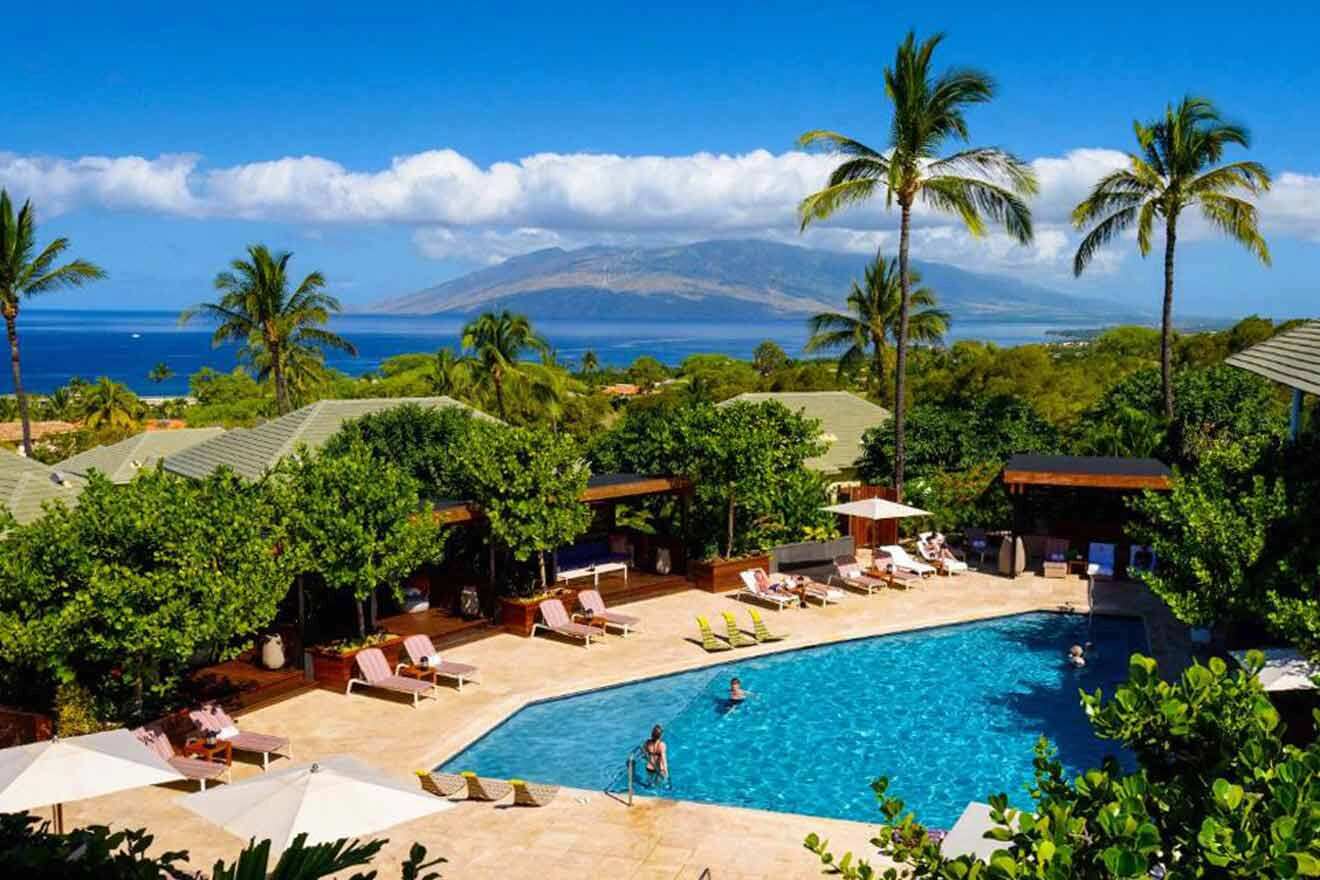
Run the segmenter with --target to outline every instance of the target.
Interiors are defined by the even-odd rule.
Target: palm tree
[[[470,390],[472,383],[471,369],[473,365],[470,359],[457,355],[450,347],[444,347],[436,351],[431,378],[432,389],[438,394],[461,398]]]
[[[147,378],[154,383],[159,384],[171,378],[174,374],[172,370],[167,363],[162,361],[157,363],[149,372]]]
[[[464,327],[461,336],[461,344],[470,354],[479,380],[486,382],[493,388],[497,412],[501,419],[506,418],[505,387],[507,381],[516,381],[523,376],[521,358],[525,353],[534,352],[545,356],[550,350],[548,343],[534,331],[528,317],[504,310],[498,313],[488,312],[479,316]]]
[[[591,349],[586,349],[581,358],[581,372],[589,376],[595,373],[599,368],[599,362],[597,354]]]
[[[291,399],[286,373],[297,360],[297,366],[306,365],[308,354],[328,347],[356,355],[356,349],[350,342],[324,328],[331,313],[340,312],[341,306],[336,298],[324,292],[325,278],[320,272],[310,272],[292,292],[286,268],[293,254],[287,252],[271,253],[264,244],[255,244],[247,248],[248,260],[236,259],[231,264],[231,269],[215,276],[214,287],[221,295],[218,302],[200,304],[182,313],[179,321],[184,324],[200,312],[218,323],[211,343],[216,347],[228,341],[241,342],[240,354],[254,361],[265,360],[257,366],[272,377],[275,389],[277,411],[282,414],[289,412]]]
[[[300,330],[279,348],[281,360],[280,371],[283,377],[289,408],[295,408],[304,405],[314,396],[318,388],[329,381],[330,375],[324,364],[324,356],[321,350],[306,341]],[[258,381],[274,380],[275,364],[263,340],[250,338],[248,342],[239,348],[239,359],[252,365],[256,369]]]
[[[1172,313],[1175,251],[1179,216],[1183,210],[1196,205],[1208,223],[1241,244],[1265,264],[1270,265],[1269,248],[1259,232],[1256,207],[1233,193],[1259,194],[1269,189],[1272,179],[1263,165],[1246,160],[1218,166],[1227,145],[1250,146],[1250,135],[1244,127],[1224,121],[1212,102],[1188,95],[1176,107],[1169,105],[1163,118],[1147,124],[1133,122],[1140,154],[1128,154],[1128,168],[1110,173],[1097,182],[1089,196],[1075,208],[1071,219],[1078,230],[1095,224],[1080,244],[1073,263],[1076,276],[1083,272],[1099,249],[1135,224],[1139,251],[1144,258],[1151,250],[1155,219],[1163,219],[1165,236],[1161,360],[1164,418],[1173,419],[1172,358]]]
[[[808,322],[811,335],[805,347],[807,352],[843,350],[838,366],[839,376],[855,371],[867,362],[870,349],[869,392],[879,398],[883,393],[886,347],[889,339],[897,339],[902,290],[897,259],[886,260],[879,252],[874,261],[866,267],[862,286],[854,281],[846,301],[848,312],[825,312],[814,315]],[[936,308],[936,296],[932,289],[918,286],[909,293],[908,340],[931,343],[938,342],[947,331],[950,320],[949,312]],[[920,285],[921,279],[918,272],[910,271],[910,285]]]
[[[125,386],[104,376],[84,391],[80,398],[81,410],[85,427],[92,429],[130,429],[134,427],[141,410],[141,403],[135,394]]]
[[[894,431],[895,435],[894,486],[901,498],[905,457],[905,397],[910,288],[909,251],[912,208],[919,202],[934,211],[957,215],[972,236],[985,235],[988,220],[1003,226],[1007,233],[1023,244],[1032,240],[1031,212],[1022,197],[1037,193],[1035,173],[1012,154],[996,148],[970,147],[941,158],[936,155],[947,140],[969,141],[964,111],[970,105],[988,102],[994,95],[995,85],[987,75],[971,69],[956,69],[934,76],[930,59],[943,38],[939,33],[918,45],[911,31],[898,47],[893,66],[884,69],[885,92],[893,107],[888,148],[879,151],[843,134],[824,130],[809,131],[798,140],[801,147],[824,144],[846,157],[829,176],[826,187],[804,199],[799,207],[803,231],[813,221],[827,219],[842,209],[884,193],[887,207],[897,202],[900,211],[899,270],[901,293],[896,350]]]
[[[30,456],[32,452],[30,421],[27,397],[22,385],[17,320],[23,298],[81,285],[106,276],[102,268],[78,258],[61,266],[54,265],[69,246],[69,239],[62,237],[55,239],[34,256],[36,232],[34,212],[30,200],[25,201],[16,217],[7,191],[0,188],[0,308],[5,320],[10,350],[12,376],[22,430],[23,453]]]

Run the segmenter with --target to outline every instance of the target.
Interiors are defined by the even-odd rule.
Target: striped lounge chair
[[[618,628],[624,637],[641,624],[641,618],[609,610],[598,590],[591,589],[578,592],[578,601],[584,610],[597,620],[603,621],[607,628],[612,626]]]
[[[584,647],[589,648],[593,638],[599,639],[604,637],[605,632],[602,628],[572,622],[560,599],[548,599],[540,603],[539,608],[542,620],[533,625],[531,635],[535,636],[538,629],[571,638],[580,639],[584,642]]]
[[[350,695],[355,684],[408,695],[412,698],[413,707],[417,705],[419,697],[428,696],[435,698],[437,694],[434,684],[392,673],[383,653],[377,648],[368,648],[358,652],[355,658],[356,664],[363,677],[349,679],[345,692]]]
[[[415,670],[423,670],[457,681],[457,690],[461,692],[465,681],[471,679],[478,670],[475,666],[441,659],[430,637],[424,634],[415,634],[404,639],[403,648],[410,662],[399,662],[394,669],[396,674],[405,668],[411,667]]]
[[[199,790],[205,791],[207,782],[219,779],[226,782],[230,782],[230,766],[225,763],[187,756],[177,755],[166,733],[158,726],[153,724],[135,729],[132,734],[141,742],[183,776],[198,781]]]
[[[211,703],[189,713],[190,719],[202,734],[214,734],[219,739],[229,742],[235,751],[242,751],[261,755],[263,772],[267,769],[271,754],[281,754],[290,759],[294,758],[290,740],[282,737],[239,730],[234,720],[217,704]]]

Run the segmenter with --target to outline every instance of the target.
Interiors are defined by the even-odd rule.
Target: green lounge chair
[[[752,608],[748,610],[754,629],[754,636],[757,642],[761,643],[774,642],[782,640],[788,635],[783,633],[774,634],[769,631],[759,613],[756,609]]]
[[[713,632],[707,619],[703,616],[698,615],[696,618],[700,631],[702,647],[708,652],[716,652],[730,650],[733,646],[719,640]]]
[[[738,627],[736,619],[731,612],[723,612],[723,616],[726,623],[727,633],[726,639],[734,648],[751,646],[755,645],[757,642],[743,634]]]

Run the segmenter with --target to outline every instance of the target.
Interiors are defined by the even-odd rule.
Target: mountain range
[[[471,314],[495,308],[507,308],[539,319],[696,319],[741,320],[791,318],[842,306],[852,281],[860,278],[871,257],[755,240],[713,240],[684,245],[646,248],[595,246],[569,251],[554,247],[522,255],[405,296],[377,302],[364,310],[384,314]],[[957,320],[1072,321],[1112,321],[1136,319],[1140,313],[1107,300],[1077,296],[1008,277],[970,272],[946,264],[914,261],[925,285],[934,289],[940,304]]]

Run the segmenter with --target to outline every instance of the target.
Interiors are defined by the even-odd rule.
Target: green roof
[[[0,451],[0,500],[20,524],[30,523],[41,515],[43,503],[50,500],[59,500],[70,506],[76,505],[78,494],[85,485],[83,479],[70,475],[64,475],[55,468],[16,454]]]
[[[154,468],[159,460],[225,434],[224,428],[208,427],[143,432],[116,443],[94,447],[58,463],[55,467],[61,471],[85,477],[92,468],[104,474],[111,482],[118,484],[129,483],[140,470]]]
[[[451,398],[440,396],[421,398],[374,398],[319,401],[249,429],[232,429],[222,435],[166,457],[164,461],[164,470],[194,478],[204,478],[220,466],[227,466],[240,476],[249,479],[259,479],[301,444],[314,449],[322,447],[347,421],[407,404],[438,408],[452,406],[468,409],[477,417],[489,419],[494,418]]]
[[[830,444],[824,455],[806,460],[806,466],[826,474],[839,474],[854,468],[862,450],[862,438],[866,430],[890,420],[889,411],[854,394],[844,391],[824,391],[820,392],[779,392],[745,393],[725,401],[722,405],[738,401],[754,402],[777,401],[791,410],[820,421],[823,434]]]
[[[1320,321],[1310,321],[1239,352],[1227,358],[1228,364],[1254,373],[1291,388],[1320,395]]]

